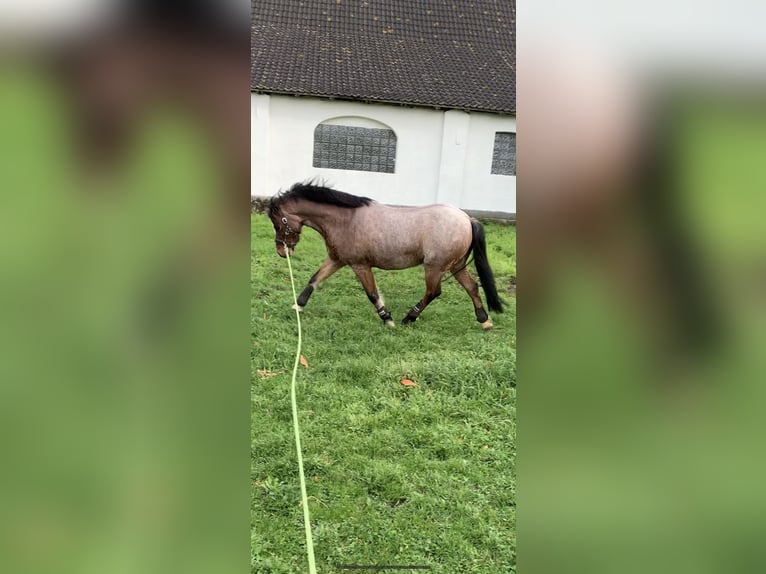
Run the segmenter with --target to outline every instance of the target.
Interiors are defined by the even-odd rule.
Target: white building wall
[[[461,199],[462,206],[467,209],[505,212],[516,214],[516,176],[491,175],[492,157],[496,132],[516,132],[516,118],[494,116],[490,114],[471,113],[470,129],[468,134],[466,159],[463,174],[463,193]]]
[[[496,131],[516,131],[515,119],[508,116],[451,110],[446,112],[431,109],[289,96],[252,94],[252,196],[268,197],[298,181],[318,178],[339,189],[358,195],[366,195],[384,203],[399,205],[425,205],[435,203],[449,203],[465,209],[516,214],[515,177],[490,175],[494,137]],[[395,174],[316,168],[312,166],[314,129],[322,122],[348,116],[358,118],[356,125],[364,125],[364,118],[385,124],[397,134],[397,156]]]

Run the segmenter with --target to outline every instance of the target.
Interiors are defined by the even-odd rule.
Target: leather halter
[[[275,243],[284,245],[288,248],[294,249],[297,244],[297,239],[293,243],[288,242],[288,237],[293,236],[300,237],[300,232],[292,229],[289,225],[286,217],[282,217],[281,222],[284,226],[284,230],[283,234],[284,240],[276,239],[275,237]]]

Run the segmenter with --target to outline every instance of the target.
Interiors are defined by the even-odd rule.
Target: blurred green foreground
[[[519,566],[521,572],[615,573],[722,573],[766,571],[766,552],[763,541],[766,524],[766,461],[764,457],[766,381],[766,201],[766,107],[723,100],[694,98],[678,114],[669,158],[684,220],[676,222],[688,230],[704,272],[701,279],[710,298],[704,312],[721,320],[704,351],[683,354],[657,346],[664,333],[651,329],[652,303],[636,308],[624,290],[613,289],[588,262],[575,257],[559,262],[548,307],[537,323],[524,320],[524,298],[520,296],[519,363]],[[520,231],[521,274],[524,278],[524,238]]]
[[[146,118],[136,145],[119,170],[101,180],[89,180],[78,170],[72,142],[75,129],[54,82],[34,65],[7,66],[0,77],[0,174],[0,299],[4,305],[0,322],[0,453],[0,569],[5,572],[185,573],[245,570],[248,564],[248,294],[247,234],[239,247],[219,248],[215,236],[200,237],[211,213],[220,207],[219,175],[195,123],[175,109],[158,109]],[[188,246],[212,244],[216,257],[199,257]]]

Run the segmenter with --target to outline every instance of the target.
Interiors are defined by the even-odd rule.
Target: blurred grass
[[[678,222],[689,230],[704,269],[703,280],[714,294],[708,312],[724,316],[718,346],[703,354],[677,358],[668,371],[657,370],[656,348],[644,316],[628,303],[629,295],[613,289],[585,258],[569,260],[556,269],[544,316],[532,327],[524,326],[525,344],[520,366],[525,391],[518,423],[524,431],[519,445],[524,459],[517,478],[525,507],[523,566],[539,572],[627,573],[636,572],[709,573],[762,572],[766,567],[761,535],[766,527],[766,467],[762,455],[763,419],[766,327],[764,226],[762,221],[766,167],[766,118],[762,105],[738,106],[729,101],[695,99],[679,113],[670,144],[672,177],[681,196],[683,220]]]
[[[237,564],[235,549],[247,546],[247,387],[231,383],[247,379],[247,286],[245,257],[237,261],[236,249],[227,250],[203,282],[199,273],[190,272],[182,284],[175,278],[179,260],[195,260],[187,250],[219,198],[219,171],[196,121],[167,107],[149,111],[138,129],[137,143],[121,168],[100,181],[85,177],[77,164],[74,142],[77,129],[57,83],[35,62],[4,60],[0,73],[0,171],[3,175],[0,198],[0,296],[4,303],[0,331],[0,391],[0,440],[4,470],[0,477],[0,561],[7,572],[196,572],[223,571]],[[178,297],[155,298],[164,285]]]
[[[515,271],[515,227],[486,224],[489,258],[508,309],[504,314],[492,314],[495,330],[484,333],[476,321],[469,297],[453,278],[444,281],[442,296],[430,305],[413,326],[384,328],[350,268],[342,269],[313,294],[302,316],[304,335],[303,353],[310,367],[299,371],[298,400],[316,555],[320,571],[330,571],[338,564],[431,564],[433,573],[494,573],[515,571],[515,298],[507,292]],[[306,562],[289,400],[289,378],[297,340],[287,266],[275,253],[273,228],[265,215],[252,215],[252,303],[252,571],[260,573],[304,572]],[[397,323],[422,296],[424,284],[422,267],[397,272],[375,271],[377,282]],[[307,229],[292,260],[299,290],[325,257],[324,243],[319,235]],[[415,380],[418,386],[406,389],[399,382],[403,376]],[[275,374],[265,378],[258,370]]]

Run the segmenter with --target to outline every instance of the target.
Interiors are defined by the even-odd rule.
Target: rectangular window
[[[491,174],[511,176],[516,176],[516,134],[512,132],[496,132],[495,137],[491,170]]]
[[[333,169],[368,171],[387,173],[395,173],[395,168],[397,137],[391,129],[369,128],[339,125],[321,124],[315,128],[314,139],[313,167]]]

